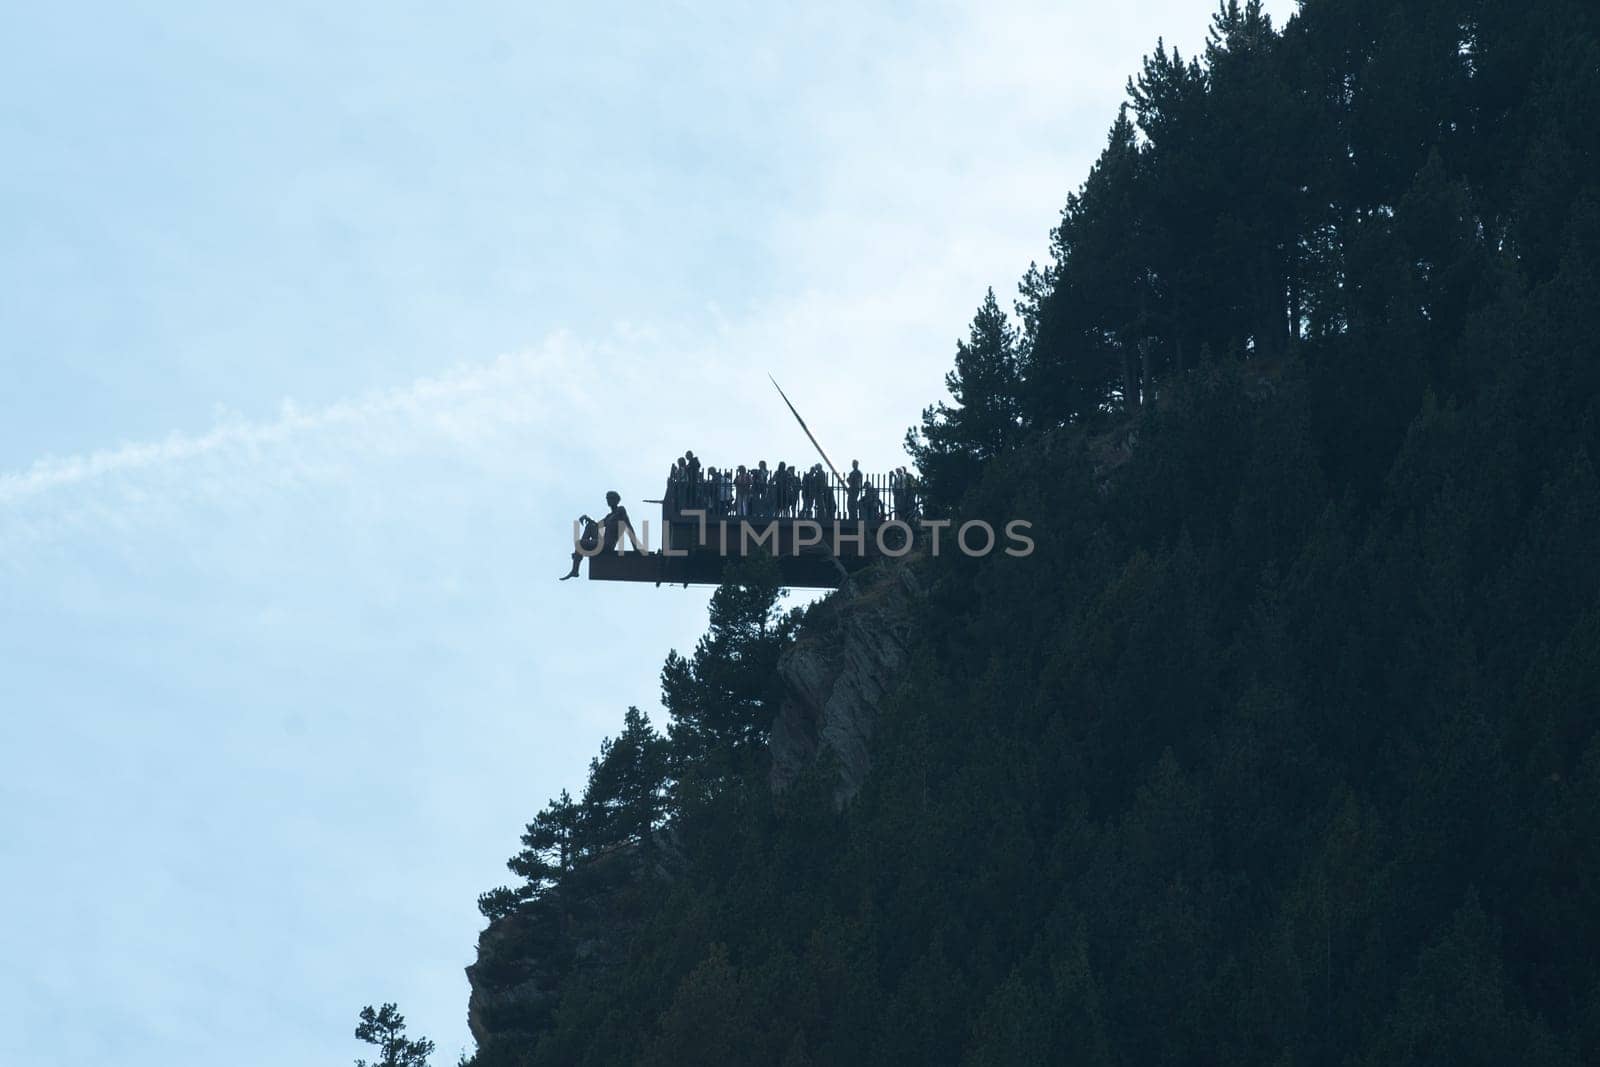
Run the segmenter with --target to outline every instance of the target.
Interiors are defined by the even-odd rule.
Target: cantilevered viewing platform
[[[591,580],[645,582],[660,584],[719,584],[730,561],[753,555],[770,555],[776,562],[785,587],[837,588],[848,574],[882,557],[904,555],[911,545],[912,527],[897,521],[871,523],[836,520],[826,524],[810,519],[754,520],[722,517],[706,521],[703,531],[699,523],[673,523],[664,528],[668,537],[662,547],[649,551],[602,551],[588,558],[588,575]]]
[[[729,562],[752,555],[769,555],[776,561],[784,586],[800,588],[837,588],[849,574],[880,558],[901,556],[910,550],[919,504],[913,477],[904,471],[870,475],[857,471],[844,478],[819,471],[721,472],[690,470],[670,481],[661,504],[661,518],[638,528],[643,550],[619,551],[611,543],[586,556],[590,580],[692,585],[719,585]]]

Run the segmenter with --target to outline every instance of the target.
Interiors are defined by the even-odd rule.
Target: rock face
[[[595,857],[568,874],[559,887],[493,921],[479,935],[476,961],[466,969],[470,992],[468,1025],[480,1050],[500,1045],[528,1049],[547,1028],[564,985],[579,966],[605,967],[615,963],[636,926],[638,918],[663,883],[678,877],[685,862],[677,836],[668,828],[653,835],[648,849],[632,842]]]
[[[547,951],[553,939],[538,927],[552,923],[532,915],[514,914],[493,921],[479,935],[476,962],[465,969],[470,988],[468,1020],[470,1030],[480,1049],[498,1038],[534,1038],[553,1008],[565,971],[562,959],[530,951],[530,942],[544,941]]]
[[[778,669],[785,682],[785,695],[769,735],[770,777],[773,790],[782,790],[817,759],[827,754],[837,761],[838,775],[834,801],[844,805],[860,790],[870,767],[870,744],[880,702],[896,687],[908,662],[911,638],[924,592],[911,565],[883,563],[857,576],[855,596],[831,598],[814,610],[796,644],[781,657]]]

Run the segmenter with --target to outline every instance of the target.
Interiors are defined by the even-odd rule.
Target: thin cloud
[[[443,438],[463,447],[486,445],[508,428],[527,425],[556,411],[589,406],[577,373],[585,354],[567,335],[557,334],[533,351],[506,355],[354,399],[305,410],[286,399],[275,418],[260,420],[231,418],[202,433],[174,432],[162,440],[136,442],[64,457],[46,457],[22,470],[0,474],[0,506],[18,504],[79,487],[117,485],[137,492],[133,484],[143,476],[206,465],[205,478],[214,484],[220,466],[253,464],[267,458],[298,469],[314,469],[337,456],[338,464],[354,455],[393,452],[416,444],[418,440]],[[332,445],[335,438],[338,446],[322,455],[306,444]]]

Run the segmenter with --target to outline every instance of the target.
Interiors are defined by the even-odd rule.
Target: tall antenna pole
[[[842,484],[844,480],[807,426],[804,420],[773,377],[769,372],[769,379],[775,387],[804,432],[835,477]]]

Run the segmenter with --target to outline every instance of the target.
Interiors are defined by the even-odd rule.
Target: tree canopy
[[[1157,46],[1133,77],[1098,160],[1052,229],[1050,261],[1027,268],[1011,308],[986,292],[936,402],[906,439],[935,510],[1030,518],[1038,548],[1029,558],[924,559],[911,663],[877,712],[867,786],[841,810],[817,773],[779,796],[765,787],[766,737],[783,692],[778,660],[798,635],[839,640],[849,611],[782,614],[772,578],[748,571],[716,593],[706,638],[664,666],[665,737],[633,710],[594,764],[582,799],[562,796],[534,820],[512,868],[526,884],[490,901],[491,931],[541,918],[524,951],[549,965],[549,995],[511,1038],[479,1048],[476,1065],[685,1063],[1597,1063],[1600,1043],[1600,475],[1600,7],[1576,0],[1307,0],[1281,29],[1253,2],[1226,0],[1199,57]],[[670,845],[673,860],[640,867],[638,893],[603,909],[578,874],[612,853]],[[553,934],[583,914],[582,953]]]

